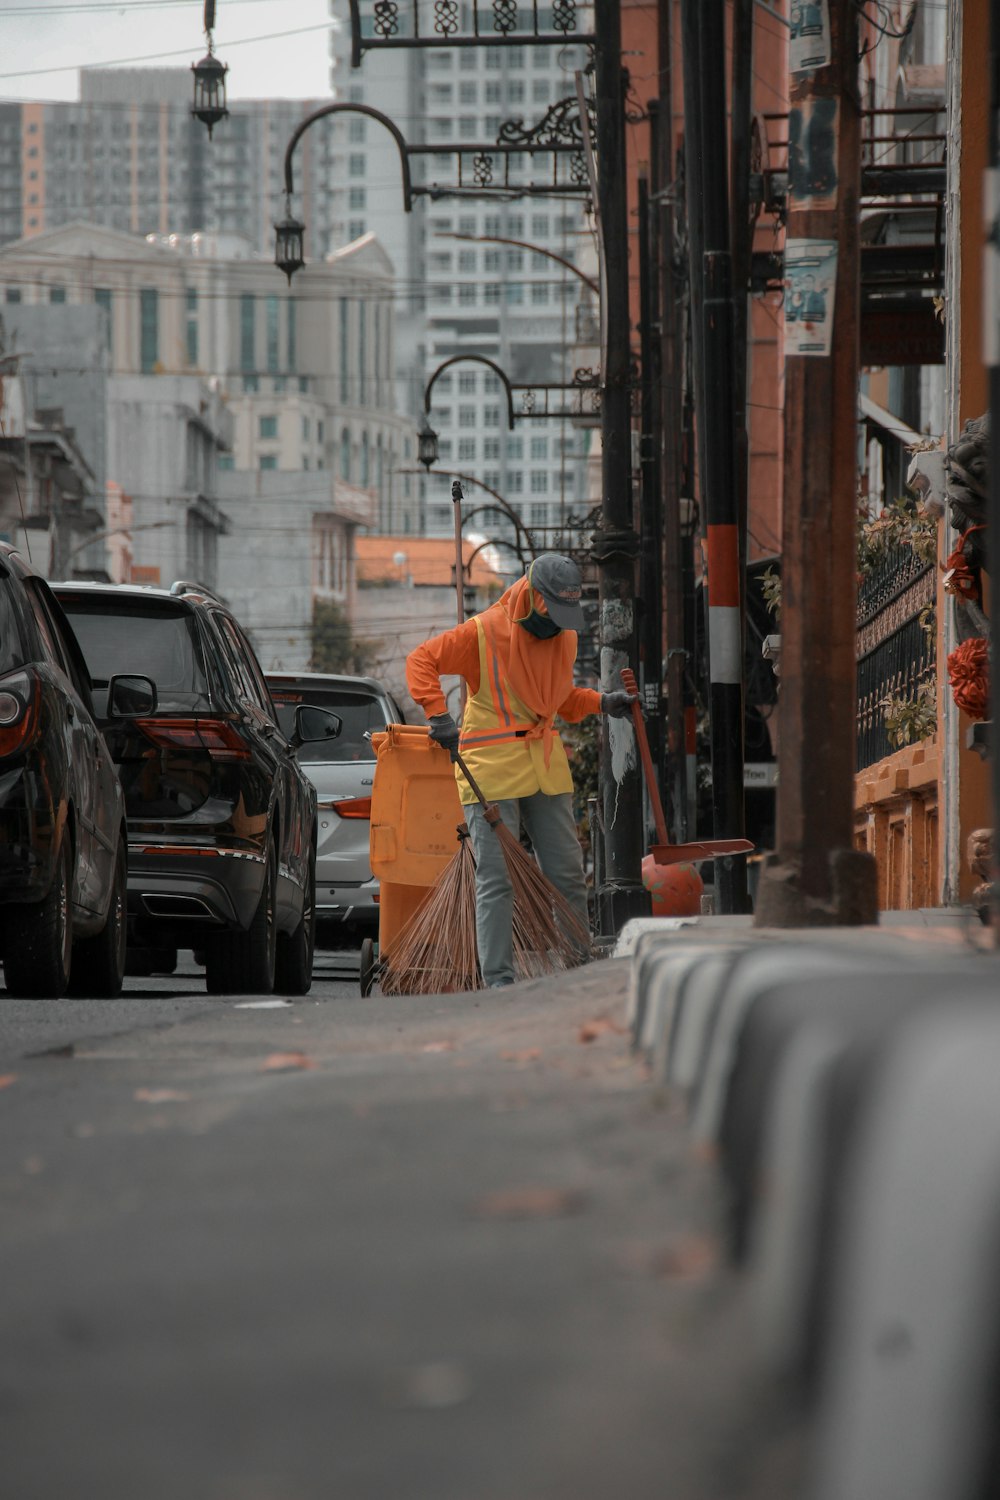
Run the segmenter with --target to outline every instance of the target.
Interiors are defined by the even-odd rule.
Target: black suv
[[[316,793],[296,762],[297,745],[335,736],[341,727],[338,717],[303,705],[285,737],[262,672],[243,630],[221,601],[197,585],[176,584],[168,591],[133,586],[66,583],[53,588],[75,630],[92,676],[96,712],[119,770],[125,796],[129,846],[128,907],[131,940],[144,949],[191,947],[203,954],[209,993],[307,993],[311,983],[314,940]],[[125,711],[120,684],[114,703],[108,704],[108,682],[127,674],[141,674],[156,686],[145,698],[140,685]]]
[[[56,998],[67,991],[111,998],[121,992],[125,960],[126,839],[124,799],[112,759],[93,717],[90,680],[77,641],[46,584],[9,544],[0,543],[0,936],[8,994]]]

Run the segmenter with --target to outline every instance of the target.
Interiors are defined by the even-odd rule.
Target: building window
[[[507,458],[510,460],[522,461],[523,457],[523,438],[520,436],[508,436],[506,440],[506,446]]]
[[[277,469],[278,465],[276,455],[260,455],[258,467],[260,471],[272,471]]]
[[[348,382],[349,378],[349,300],[345,297],[340,297],[339,335],[339,362],[340,384],[340,398],[342,402],[349,402]]]
[[[348,139],[353,144],[363,143],[366,138],[366,120],[362,117],[354,117],[349,121],[348,130]]]
[[[458,411],[458,424],[460,428],[474,428],[476,425],[476,407],[469,405],[460,405]]]
[[[523,284],[519,282],[513,282],[507,284],[505,288],[506,301],[508,305],[519,305],[523,303]]]
[[[475,283],[460,283],[458,289],[458,298],[459,304],[464,306],[475,305],[476,301],[477,287]]]
[[[358,187],[351,187],[349,190],[349,209],[352,211],[363,211],[366,207],[366,189]]]
[[[531,228],[532,236],[536,238],[547,238],[550,232],[550,220],[548,215],[533,215],[531,222]]]
[[[363,404],[367,397],[367,321],[365,304],[361,303],[358,310],[358,327],[359,341],[358,358],[359,380],[359,401]]]
[[[531,301],[533,305],[547,304],[549,300],[549,285],[546,283],[533,283],[531,290]]]
[[[300,376],[298,379],[298,391],[302,394],[307,394],[309,389],[309,377],[305,376]]]
[[[531,438],[530,443],[530,456],[533,461],[542,461],[547,460],[549,455],[548,448],[548,438],[544,436],[536,436]]]
[[[474,273],[476,269],[476,252],[473,250],[460,250],[458,257],[458,271],[468,273]]]
[[[366,159],[363,153],[350,153],[348,161],[348,172],[351,177],[364,177],[365,173]]]
[[[307,441],[310,436],[310,421],[308,417],[303,415],[301,421],[302,438]]]
[[[485,284],[484,291],[484,303],[487,305],[499,305],[501,298],[502,287],[497,282],[490,281]]]
[[[498,250],[487,250],[484,254],[484,259],[483,263],[484,271],[496,273],[500,271],[501,267],[501,259],[502,253]]]
[[[187,362],[190,367],[197,367],[199,354],[198,325],[198,294],[196,289],[187,287],[185,296],[186,318],[186,344]]]
[[[287,367],[290,372],[294,370],[297,362],[297,304],[290,296],[286,301],[286,311]],[[305,390],[308,382],[302,384],[306,377],[300,377],[299,384],[299,390]]]
[[[544,494],[548,493],[549,485],[549,476],[547,471],[543,470],[531,470],[530,485],[532,494]]]
[[[476,221],[474,217],[468,216],[460,216],[458,220],[458,233],[462,235],[474,235],[476,231]]]
[[[473,462],[476,458],[476,442],[475,438],[461,438],[458,442],[458,460],[464,462]]]
[[[342,428],[340,443],[340,478],[346,482],[351,482],[351,445],[349,428]]]
[[[461,371],[458,376],[459,386],[458,384],[459,393],[465,395],[474,394],[477,387],[477,375],[475,371]]]
[[[259,435],[260,439],[276,439],[278,435],[278,421],[276,415],[262,415],[259,419]]]
[[[500,440],[497,438],[485,438],[483,442],[483,457],[484,461],[499,461],[500,457]]]
[[[499,406],[486,406],[483,410],[483,422],[486,427],[500,427],[500,410]]]
[[[354,241],[363,237],[366,233],[365,220],[349,220],[348,235],[349,241]]]
[[[110,351],[113,345],[113,302],[111,289],[103,288],[97,288],[94,292],[94,301],[96,305],[104,310],[105,318],[105,340],[106,348]]]
[[[324,443],[324,424],[323,420],[317,420],[316,439],[318,443]]]
[[[253,294],[240,294],[240,368],[242,372],[256,371],[255,344],[255,298]]]
[[[49,290],[49,301],[53,304],[61,304],[66,302],[66,291],[65,287],[59,286],[52,286]]]
[[[235,466],[234,457],[231,453],[218,455],[217,466],[218,470],[227,472],[233,470]]]
[[[140,290],[140,366],[142,373],[151,373],[158,362],[158,292],[154,289],[145,288]]]
[[[8,287],[5,293],[5,300],[7,303],[14,304],[20,303],[22,299],[22,293],[20,288]]]
[[[258,392],[259,388],[259,380],[256,374],[243,375],[242,384],[244,393],[250,394]]]
[[[275,295],[268,295],[265,300],[266,354],[266,368],[269,373],[276,373],[279,368],[279,298]]]
[[[473,81],[467,81],[463,80],[460,84],[460,102],[464,104],[475,104],[477,97],[477,84]]]

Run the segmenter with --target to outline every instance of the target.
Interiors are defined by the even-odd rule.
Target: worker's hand
[[[460,739],[460,729],[452,715],[447,713],[430,716],[429,723],[430,738],[449,751],[453,762],[457,761]]]
[[[630,716],[632,704],[640,702],[639,696],[621,689],[602,694],[601,699],[601,712],[611,717],[622,718]]]

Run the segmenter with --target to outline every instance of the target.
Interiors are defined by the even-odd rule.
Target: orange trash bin
[[[370,828],[371,871],[379,879],[379,958],[386,957],[399,933],[458,850],[457,828],[465,818],[449,753],[430,740],[427,726],[389,725],[385,731],[371,735],[376,757]],[[375,978],[374,952],[362,950],[361,991],[367,995]]]

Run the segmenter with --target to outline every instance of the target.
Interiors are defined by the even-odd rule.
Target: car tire
[[[71,906],[72,878],[72,842],[67,830],[63,837],[50,890],[42,901],[16,908],[14,921],[9,928],[4,964],[6,986],[8,995],[27,998],[60,998],[65,994],[69,984],[72,959],[72,929]]]
[[[78,943],[74,949],[70,993],[95,998],[116,998],[121,994],[125,972],[126,946],[127,861],[124,840],[120,840],[115,859],[114,881],[106,922],[101,932]]]
[[[310,860],[301,920],[292,933],[277,935],[274,989],[281,994],[299,996],[307,994],[311,988],[315,942],[315,855]]]
[[[206,989],[209,994],[270,994],[274,991],[276,954],[276,856],[273,846],[269,846],[261,895],[249,928],[244,932],[226,932],[215,937],[205,948]]]

